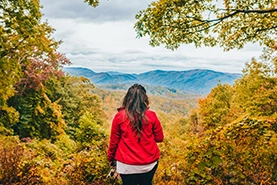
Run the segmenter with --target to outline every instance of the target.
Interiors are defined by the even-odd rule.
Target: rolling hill
[[[116,72],[103,72],[97,73],[87,68],[75,67],[67,67],[62,70],[71,75],[83,76],[90,79],[92,83],[93,83],[97,86],[108,89],[122,89],[126,90],[126,86],[128,86],[134,83],[138,83],[149,86],[154,87],[165,88],[172,92],[176,91],[180,91],[191,94],[205,94],[209,93],[211,89],[219,83],[225,84],[226,83],[232,85],[236,79],[240,77],[242,74],[234,73],[227,73],[210,70],[198,69],[189,70],[183,71],[167,71],[159,70],[151,71],[139,74],[128,74]]]

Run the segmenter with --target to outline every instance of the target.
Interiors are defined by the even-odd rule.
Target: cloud
[[[44,19],[48,19],[49,24],[56,29],[54,35],[55,39],[64,41],[59,47],[59,51],[66,54],[73,64],[73,66],[78,66],[87,67],[97,72],[108,71],[116,71],[130,73],[139,73],[157,69],[166,70],[173,70],[208,69],[225,72],[234,72],[239,73],[244,68],[245,62],[249,62],[252,57],[257,57],[261,54],[261,50],[257,45],[249,44],[242,50],[234,50],[227,52],[223,52],[223,49],[218,47],[212,48],[196,48],[191,45],[183,45],[177,50],[173,52],[162,47],[154,47],[149,46],[147,37],[136,39],[136,34],[133,27],[135,22],[134,17],[138,10],[145,9],[151,0],[118,0],[100,1],[99,7],[95,8],[89,6],[81,0],[41,0],[42,5],[44,5]]]
[[[201,55],[192,57],[188,57],[184,54],[176,53],[154,53],[140,52],[131,54],[127,52],[115,53],[109,52],[105,52],[94,53],[85,55],[67,56],[73,60],[74,66],[82,66],[87,67],[97,72],[108,71],[118,71],[128,73],[140,73],[152,70],[158,70],[156,69],[167,70],[171,70],[180,71],[192,69],[210,69],[218,71],[227,72],[232,72],[239,73],[244,66],[244,61],[234,59],[228,60],[224,58],[218,58],[208,59]]]
[[[146,8],[151,1],[149,0],[109,0],[101,1],[98,7],[94,8],[88,5],[81,0],[41,0],[41,3],[43,6],[42,12],[48,17],[52,19],[53,18],[65,19],[63,18],[72,19],[77,19],[83,21],[92,21],[96,22],[101,23],[109,21],[127,21],[134,20],[135,15],[138,11]]]

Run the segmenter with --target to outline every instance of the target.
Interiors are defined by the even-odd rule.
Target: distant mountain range
[[[62,70],[70,75],[83,76],[91,80],[91,82],[97,86],[104,87],[104,88],[121,89],[121,87],[126,89],[126,85],[130,85],[136,83],[153,87],[162,87],[167,88],[174,92],[176,90],[191,94],[205,94],[209,93],[211,89],[219,83],[232,85],[236,79],[240,77],[242,74],[234,73],[227,73],[210,70],[196,69],[184,71],[167,71],[159,70],[151,71],[139,74],[128,74],[117,72],[103,72],[97,73],[87,68],[75,67],[66,67]]]

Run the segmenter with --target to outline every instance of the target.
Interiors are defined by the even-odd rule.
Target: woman
[[[113,119],[110,138],[110,142],[108,152],[108,159],[111,165],[116,160],[116,171],[119,173],[124,185],[151,185],[153,177],[158,165],[158,160],[160,156],[160,153],[156,142],[162,142],[164,138],[163,130],[159,120],[154,111],[149,110],[149,101],[144,87],[138,84],[135,84],[129,88],[123,100],[122,107],[118,108],[118,112]]]

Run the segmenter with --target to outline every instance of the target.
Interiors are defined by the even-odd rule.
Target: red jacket
[[[146,110],[145,115],[148,121],[148,122],[143,124],[142,132],[140,137],[140,141],[138,141],[138,137],[133,131],[128,118],[126,114],[124,109],[118,112],[113,119],[110,138],[110,142],[108,152],[108,160],[110,161],[117,160],[125,164],[138,165],[148,164],[158,160],[160,156],[160,152],[156,142],[162,142],[164,138],[163,130],[161,124],[156,115],[156,113],[150,110]]]

